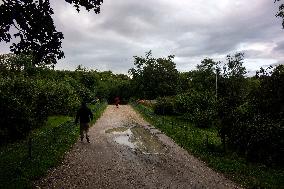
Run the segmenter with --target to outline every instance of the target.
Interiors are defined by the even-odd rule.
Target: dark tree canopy
[[[176,85],[178,78],[178,72],[175,64],[173,61],[175,55],[170,55],[165,58],[156,58],[152,57],[152,51],[147,52],[145,57],[140,57],[134,56],[134,66],[136,67],[130,69],[129,72],[133,79],[134,85],[136,88],[137,96],[142,98],[153,99],[157,97],[175,95],[177,86]]]
[[[34,59],[34,64],[39,65],[51,65],[56,64],[57,60],[64,57],[64,53],[61,49],[62,38],[64,38],[62,32],[58,32],[55,27],[54,22],[51,16],[54,14],[53,10],[50,6],[49,0],[2,0],[2,4],[0,4],[0,42],[8,42],[12,39],[11,30],[13,26],[16,30],[14,37],[19,39],[19,43],[13,43],[10,48],[13,53],[18,54],[25,54],[32,55]],[[103,2],[103,0],[64,0],[73,5],[79,13],[80,7],[81,6],[85,7],[87,11],[93,10],[97,15],[100,11],[100,6]]]
[[[280,4],[279,6],[279,10],[277,14],[276,13],[276,17],[279,17],[283,19],[282,22],[282,26],[284,30],[284,4]],[[278,2],[283,0],[276,0],[273,2]]]

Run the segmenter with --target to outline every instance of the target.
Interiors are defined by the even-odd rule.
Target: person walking
[[[84,133],[85,131],[87,142],[90,143],[90,142],[88,134],[89,126],[89,122],[93,119],[93,115],[91,111],[87,106],[85,102],[82,102],[81,106],[77,112],[75,122],[75,124],[78,124],[78,121],[80,121],[80,134],[81,140],[82,142],[84,137]]]
[[[116,107],[119,108],[120,98],[118,96],[114,99]]]

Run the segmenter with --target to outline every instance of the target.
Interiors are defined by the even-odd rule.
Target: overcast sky
[[[187,71],[193,69],[202,59],[209,57],[218,60],[224,58],[228,53],[245,52],[245,65],[248,71],[258,70],[262,66],[284,63],[284,31],[281,27],[281,19],[274,17],[278,9],[273,0],[176,0],[112,0],[105,0],[102,5],[100,14],[83,10],[79,13],[69,4],[64,1],[50,0],[55,13],[53,17],[58,31],[62,31],[64,35],[63,48],[65,59],[59,61],[55,68],[73,70],[80,64],[90,69],[105,70],[110,70],[116,73],[127,73],[128,69],[133,67],[133,56],[144,56],[145,52],[151,50],[155,57],[164,57],[172,54],[175,55],[175,62],[179,71]],[[7,53],[8,45],[1,43],[0,53]]]

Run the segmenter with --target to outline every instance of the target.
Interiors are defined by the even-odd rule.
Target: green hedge
[[[15,77],[0,77],[0,117],[3,119],[0,119],[0,144],[7,143],[7,142],[22,138],[26,136],[30,130],[39,127],[44,124],[48,116],[53,115],[73,115],[80,104],[81,99],[75,88],[71,86],[68,82],[63,80],[59,82],[50,80],[36,79],[29,78],[22,76],[17,76]]]

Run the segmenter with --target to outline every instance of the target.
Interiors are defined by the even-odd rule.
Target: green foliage
[[[97,120],[102,114],[107,106],[107,102],[105,101],[101,101],[90,105],[90,108],[93,114],[93,121],[92,119],[91,124],[95,124],[95,123]]]
[[[31,56],[25,55],[23,54],[17,55],[10,53],[8,54],[1,54],[0,57],[0,70],[3,71],[7,70],[14,71],[20,71],[24,69],[28,69],[32,66],[33,62],[33,60]]]
[[[260,162],[270,166],[279,166],[283,157],[283,151],[281,147],[284,143],[283,125],[284,98],[283,94],[284,78],[284,66],[280,65],[270,72],[261,68],[256,77],[249,78],[245,78],[246,70],[243,64],[244,55],[241,52],[234,55],[228,55],[226,62],[214,62],[212,59],[206,58],[197,66],[197,70],[179,74],[178,91],[180,92],[174,97],[169,97],[159,98],[154,107],[154,113],[162,115],[179,115],[184,119],[188,120],[195,126],[201,128],[213,127],[218,129],[218,133],[224,146],[226,146],[251,162]],[[216,80],[218,87],[216,89]]]
[[[116,96],[121,96],[122,102],[126,103],[131,95],[130,80],[126,75],[120,74],[116,75],[111,72],[99,72],[80,67],[75,71],[57,71],[46,68],[35,67],[31,65],[32,60],[31,57],[23,55],[14,55],[10,54],[0,56],[0,105],[0,116],[5,119],[0,119],[0,144],[10,142],[25,137],[30,131],[43,125],[49,115],[69,115],[73,116],[82,101],[91,102],[97,98],[102,99],[109,99],[110,103]]]
[[[99,75],[99,82],[97,88],[97,97],[107,99],[109,103],[113,103],[114,102],[114,98],[118,96],[121,100],[121,103],[127,103],[130,97],[132,96],[133,90],[130,84],[130,78],[127,76],[123,74],[113,74],[113,73],[109,71],[104,71],[106,72],[100,72]]]
[[[31,137],[32,157],[29,159],[28,150],[28,140],[19,141],[18,143],[9,144],[5,147],[1,147],[0,152],[0,188],[32,188],[32,181],[38,179],[47,173],[48,169],[59,164],[65,154],[77,140],[79,135],[79,130],[78,126],[74,125],[74,121],[71,117],[63,116],[50,116],[44,126],[32,132],[30,136]],[[100,117],[106,107],[105,101],[91,106],[94,116],[93,123]]]
[[[219,128],[219,132],[224,144],[226,140],[229,146],[236,150],[250,161],[255,161],[264,163],[268,165],[281,165],[280,159],[283,159],[283,152],[280,146],[283,146],[284,143],[282,139],[284,135],[283,130],[283,106],[284,102],[283,89],[284,80],[283,73],[283,65],[276,67],[272,72],[268,73],[263,69],[258,73],[257,77],[251,78],[245,78],[244,75],[246,73],[245,68],[242,66],[243,54],[235,54],[237,55],[227,57],[227,61],[223,68],[223,72],[218,78],[218,118],[220,122]]]
[[[1,72],[0,81],[0,115],[3,119],[0,120],[0,126],[1,144],[5,143],[9,141],[25,137],[28,133],[31,130],[42,125],[45,121],[48,115],[61,114],[66,115],[71,113],[78,104],[80,99],[78,97],[75,93],[73,88],[67,82],[61,81],[56,81],[44,79],[42,77],[36,76],[38,68],[33,68],[33,73],[32,71],[15,67],[22,57],[14,56],[8,56],[1,59]]]
[[[269,73],[262,70],[262,75],[258,74],[257,78],[259,82],[255,88],[251,91],[247,97],[246,102],[235,109],[232,114],[232,119],[236,121],[232,122],[232,127],[228,127],[226,132],[230,143],[241,152],[245,153],[249,160],[262,162],[268,165],[281,165],[281,159],[283,159],[283,151],[281,147],[284,145],[284,139],[283,141],[284,133],[283,123],[284,117],[284,92],[283,88],[284,82],[284,66],[280,65]]]
[[[1,140],[2,144],[7,138],[9,136],[12,138],[19,138],[24,136],[29,131],[31,127],[34,128],[37,124],[41,124],[45,120],[46,116],[44,112],[40,112],[37,108],[36,100],[38,100],[37,95],[37,91],[33,81],[29,81],[23,77],[16,78],[0,78],[0,102],[1,106],[0,111],[0,115],[3,119],[0,120]]]
[[[176,111],[179,113],[183,114],[183,117],[188,120],[196,126],[199,127],[204,128],[213,126],[215,123],[217,118],[216,107],[216,99],[214,95],[207,91],[199,92],[198,92],[194,90],[187,93],[180,94],[176,96]]]
[[[182,74],[183,80],[181,84],[184,84],[188,86],[181,86],[178,88],[182,89],[178,95],[176,95],[175,100],[176,113],[182,114],[184,119],[191,121],[195,126],[205,128],[210,127],[216,124],[217,114],[216,98],[215,89],[216,75],[216,71],[220,72],[216,62],[215,63],[212,59],[206,58],[198,65],[196,70]]]
[[[0,104],[1,102],[0,116],[4,118],[0,121],[1,128],[0,128],[2,135],[1,140],[22,138],[31,130],[43,124],[48,115],[72,115],[80,103],[80,99],[73,88],[67,83],[63,81],[59,82],[49,81],[39,79],[39,80],[30,79],[23,76],[18,76],[13,78],[0,78]],[[2,144],[5,141],[1,141]]]
[[[237,53],[234,55],[227,55],[227,62],[224,64],[223,69],[223,76],[226,78],[243,78],[246,73],[246,70],[244,66],[243,67],[244,53]]]
[[[284,65],[280,65],[275,68],[269,73],[265,71],[258,73],[256,77],[258,78],[260,82],[259,86],[255,90],[251,92],[250,98],[252,102],[251,103],[259,112],[259,114],[265,114],[272,118],[273,119],[279,120],[283,120],[284,112],[284,87],[283,89],[284,83]]]
[[[283,126],[279,122],[270,119],[266,117],[262,117],[254,116],[255,117],[245,120],[240,120],[233,124],[233,126],[228,133],[228,138],[230,143],[240,152],[245,153],[246,158],[250,161],[257,162],[261,162],[265,164],[270,166],[274,166],[278,165],[281,166],[281,162],[283,158],[283,152],[281,148],[284,144],[283,140],[284,132]]]
[[[246,159],[241,156],[234,151],[230,150],[224,151],[222,143],[218,135],[218,131],[215,127],[209,128],[197,128],[187,121],[176,116],[164,116],[156,115],[151,108],[139,104],[137,105],[133,105],[134,109],[141,113],[146,119],[148,121],[174,140],[178,144],[191,153],[205,161],[210,167],[226,175],[226,176],[247,188],[270,188],[274,189],[283,188],[284,173],[283,169],[267,167],[261,164],[255,164],[247,162]],[[255,130],[251,130],[251,132],[259,132],[259,128]],[[263,136],[255,136],[260,140],[262,140]],[[274,130],[274,128],[269,128],[270,132]],[[267,140],[265,143],[260,143],[267,145]],[[273,150],[267,152],[269,153]]]
[[[280,165],[280,160],[283,159],[283,151],[281,147],[283,144],[283,117],[284,105],[283,88],[284,84],[283,73],[283,65],[279,66],[269,73],[262,68],[256,77],[250,78],[245,78],[246,70],[243,65],[244,53],[237,53],[233,55],[228,55],[225,62],[216,62],[209,58],[204,59],[201,64],[197,66],[197,70],[179,74],[176,90],[179,92],[176,96],[158,98],[154,108],[155,113],[161,115],[179,115],[184,119],[190,121],[195,127],[204,128],[214,127],[218,129],[218,133],[222,141],[223,145],[235,150],[240,155],[251,161],[260,162],[270,166],[275,165]],[[131,70],[136,86],[141,88],[141,94],[147,90],[144,86],[143,81],[147,81],[150,84],[155,78],[147,79],[149,67],[154,67],[156,59],[151,57],[151,51],[146,56],[146,58],[136,57],[136,63],[137,69]],[[158,92],[159,88],[152,84],[152,89]],[[160,90],[158,94],[164,94]],[[150,98],[156,95],[152,93]],[[156,73],[155,76],[160,74]]]
[[[200,65],[197,65],[197,70],[195,70],[190,73],[191,75],[191,90],[195,90],[199,92],[207,91],[208,92],[215,93],[216,73],[216,71],[218,75],[220,71],[219,65],[220,63],[214,61],[211,59],[207,58],[203,60]]]
[[[154,106],[154,112],[159,115],[171,115],[175,114],[175,106],[174,108],[175,104],[174,99],[173,97],[159,97],[161,98],[157,98],[157,101]]]
[[[54,165],[59,163],[62,156],[64,152],[71,147],[78,137],[78,128],[74,126],[72,121],[70,117],[64,117],[60,116],[59,118],[55,117],[51,117],[43,127],[31,135],[32,139],[32,158],[30,159],[28,155],[28,140],[17,142],[19,143],[10,144],[6,146],[1,148],[0,170],[1,178],[0,176],[1,181],[0,184],[1,188],[30,188],[31,186],[30,180],[38,178],[43,175],[45,171]]]
[[[182,93],[183,93],[190,90],[192,82],[191,83],[192,79],[192,72],[179,72],[179,75],[177,85],[177,94]]]
[[[136,91],[136,96],[140,98],[153,99],[159,97],[168,96],[176,94],[177,88],[176,84],[178,79],[178,71],[176,70],[176,66],[173,60],[174,56],[172,54],[166,58],[153,58],[151,51],[146,53],[146,57],[139,57],[135,56],[134,64],[135,68],[131,68],[129,71],[132,77],[132,86],[134,87],[134,91]]]
[[[47,112],[48,115],[71,115],[73,114],[80,103],[82,95],[75,90],[74,89],[68,82],[64,81],[58,82],[50,81],[46,81],[40,80],[42,81],[38,81],[37,86],[40,88],[38,106]]]

